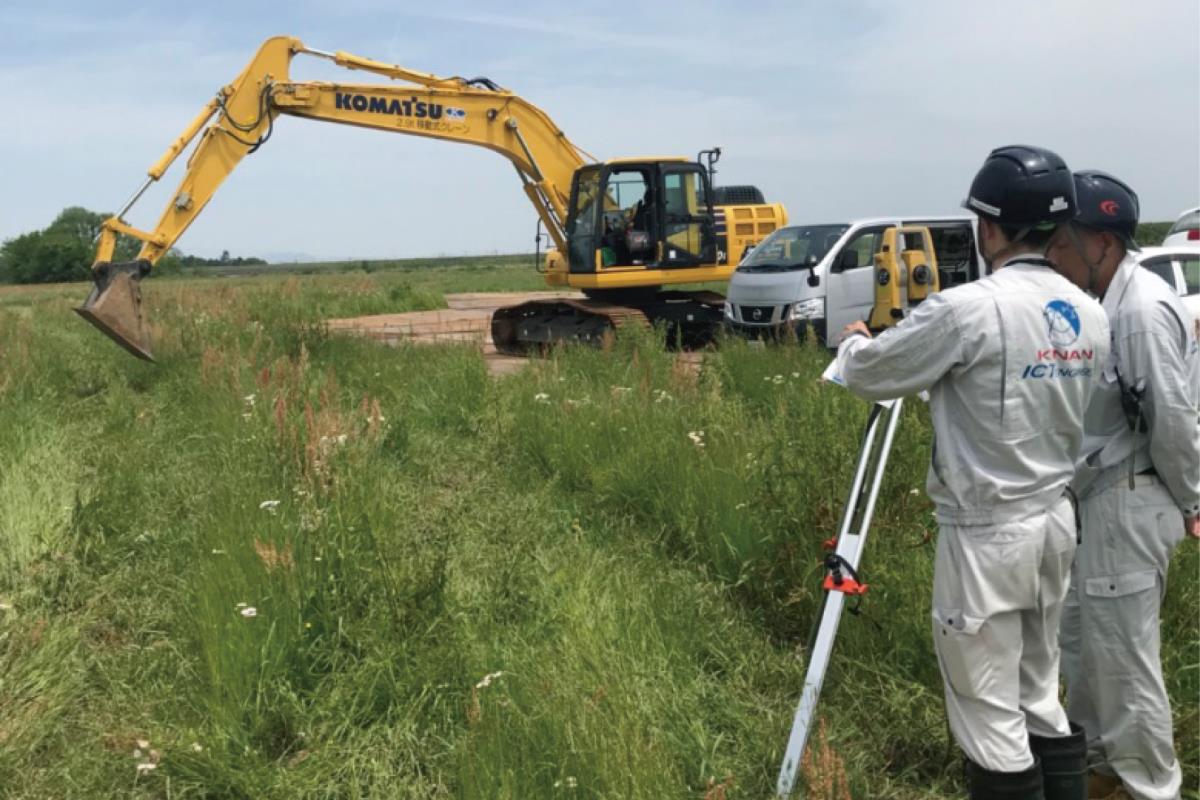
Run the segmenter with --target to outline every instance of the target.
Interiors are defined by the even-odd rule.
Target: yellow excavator
[[[583,298],[530,302],[497,310],[492,320],[492,336],[499,350],[520,353],[561,341],[598,342],[617,327],[664,323],[677,341],[692,345],[709,339],[720,324],[724,297],[716,292],[663,290],[668,285],[727,280],[745,250],[787,221],[782,205],[766,203],[754,187],[711,187],[718,150],[700,152],[708,164],[682,157],[625,158],[600,162],[572,143],[542,110],[486,78],[441,77],[345,53],[317,51],[288,36],[266,40],[240,76],[219,91],[148,171],[148,178],[118,213],[103,224],[93,270],[94,288],[78,313],[133,354],[153,360],[142,304],[140,282],[183,233],[240,161],[267,143],[279,114],[483,146],[511,161],[551,243],[542,267],[548,286],[582,290]],[[201,139],[187,162],[187,171],[152,232],[135,229],[123,217],[198,135]],[[341,67],[390,78],[391,83],[353,84],[289,79],[290,60],[301,54],[327,59]],[[118,234],[142,241],[137,258],[129,263],[112,261]]]

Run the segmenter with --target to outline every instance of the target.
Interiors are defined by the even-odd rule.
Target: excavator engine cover
[[[93,266],[94,286],[83,306],[74,309],[78,314],[132,354],[147,361],[154,361],[150,348],[149,334],[142,312],[140,281],[152,269],[149,261],[142,259],[130,262],[99,262]]]

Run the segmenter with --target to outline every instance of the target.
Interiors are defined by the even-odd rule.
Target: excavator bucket
[[[149,272],[151,265],[146,259],[129,262],[99,262],[93,266],[94,287],[83,305],[75,309],[77,313],[133,355],[148,361],[154,361],[150,348],[149,334],[142,311],[140,280]]]

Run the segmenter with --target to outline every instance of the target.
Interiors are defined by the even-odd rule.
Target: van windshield
[[[765,272],[798,270],[819,263],[848,229],[848,224],[784,227],[771,234],[753,249],[743,260],[737,268],[738,272]]]

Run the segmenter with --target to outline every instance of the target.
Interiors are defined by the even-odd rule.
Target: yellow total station
[[[922,226],[894,226],[885,230],[880,248],[875,255],[875,301],[869,322],[871,329],[884,329],[898,324],[909,310],[940,289],[936,257],[929,229]]]

